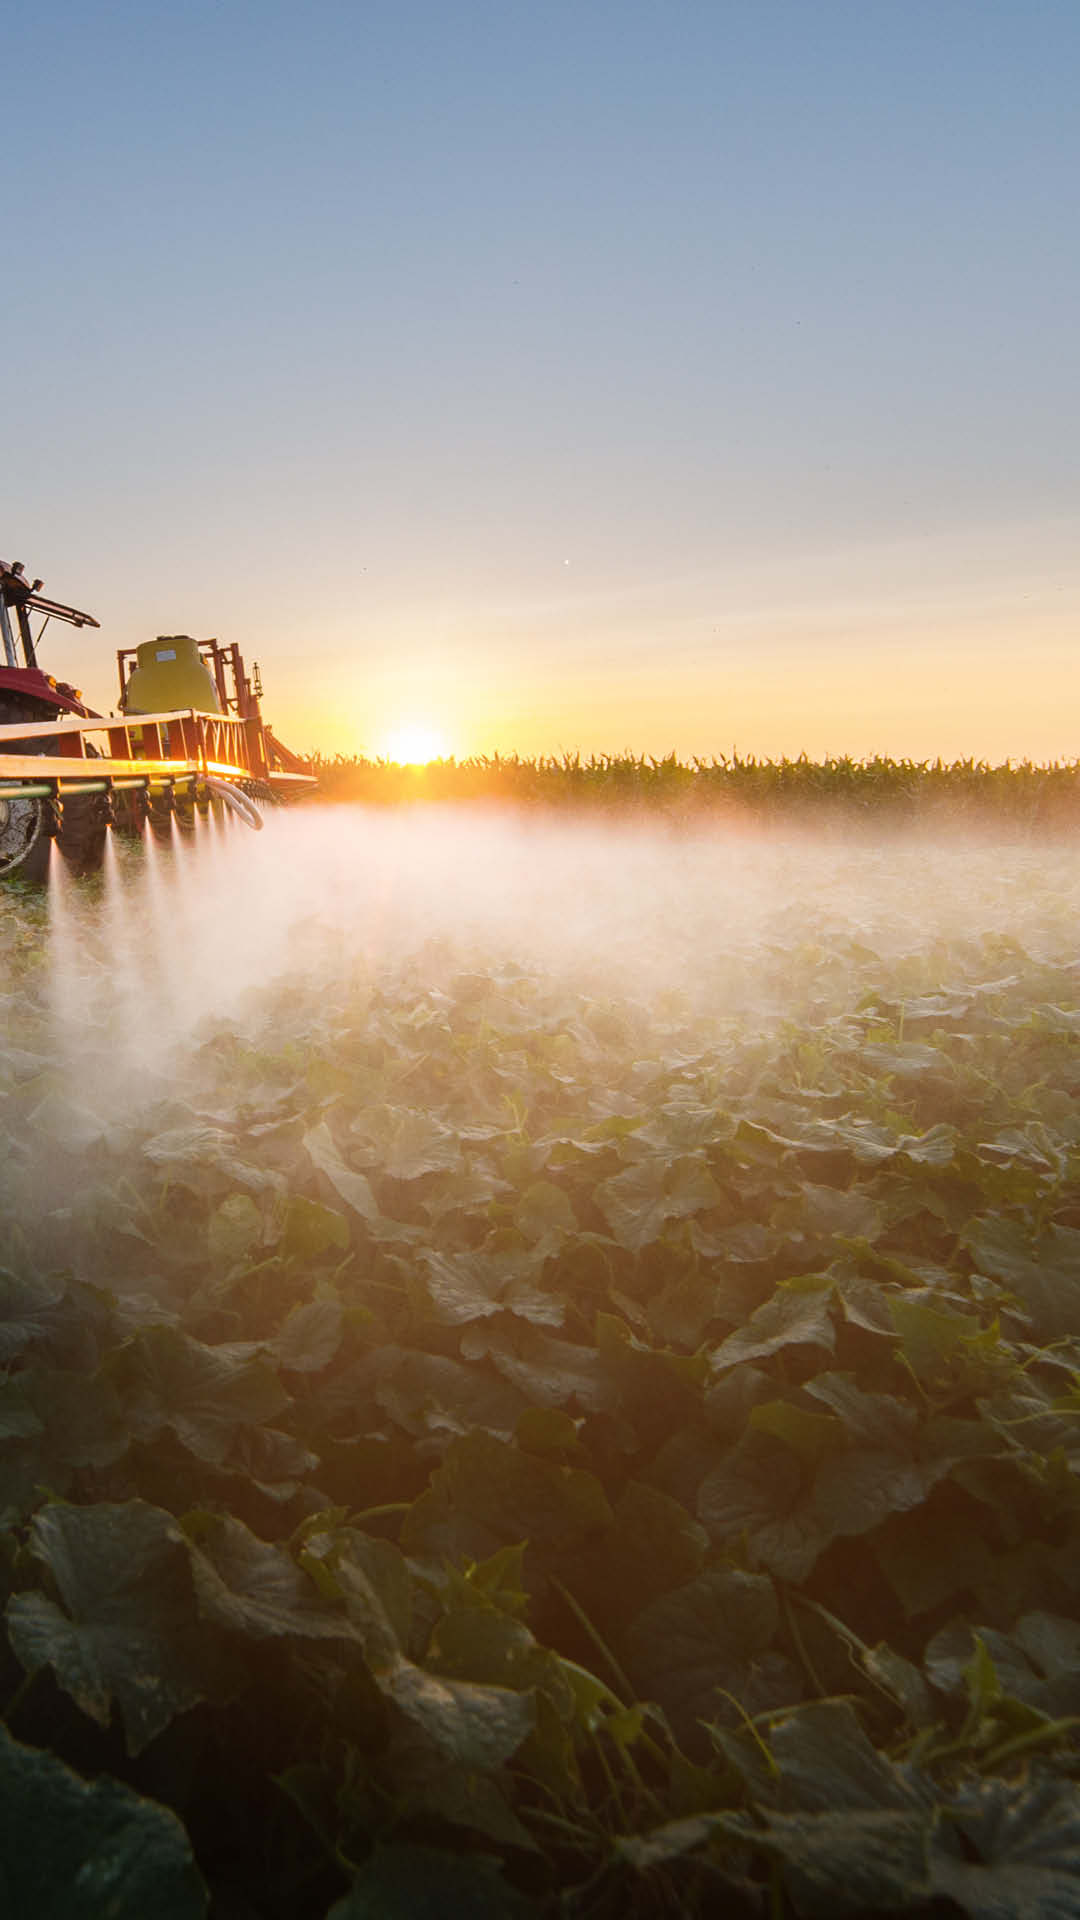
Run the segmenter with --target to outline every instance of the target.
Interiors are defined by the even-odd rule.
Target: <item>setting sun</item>
[[[377,757],[402,765],[418,765],[449,757],[451,750],[444,736],[434,728],[424,724],[408,724],[397,728],[386,735],[379,747]]]

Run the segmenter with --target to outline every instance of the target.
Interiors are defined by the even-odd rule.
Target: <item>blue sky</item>
[[[894,0],[688,4],[362,4],[80,5],[40,0],[6,24],[5,203],[16,252],[3,307],[7,455],[0,549],[103,618],[102,639],[56,637],[49,661],[109,704],[111,649],[164,629],[222,634],[261,659],[272,719],[300,745],[378,751],[397,727],[426,724],[453,748],[548,749],[1072,755],[1076,753],[1077,219],[1080,11],[1072,4]]]

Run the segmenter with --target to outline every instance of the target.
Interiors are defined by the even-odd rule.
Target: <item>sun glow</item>
[[[403,765],[422,765],[434,760],[448,758],[451,750],[446,738],[433,727],[419,723],[400,726],[387,734],[379,747],[377,757]]]

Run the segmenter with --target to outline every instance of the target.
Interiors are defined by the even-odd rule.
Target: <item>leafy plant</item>
[[[429,948],[370,977],[299,978],[201,1036],[182,1097],[165,1083],[120,1123],[57,1073],[32,903],[10,900],[1,926],[20,1035],[0,1078],[3,1270],[0,1274],[0,1539],[4,1589],[1,1888],[12,1913],[280,1920],[358,1920],[367,1914],[856,1916],[1060,1920],[1080,1907],[1080,1055],[1080,1007],[1071,932],[1052,902],[1028,933],[877,951],[861,930],[808,901],[755,956],[764,1013],[600,996],[526,964]],[[746,790],[824,783],[859,799],[870,771],[739,768]],[[60,1181],[64,1204],[41,1204],[43,1161]],[[689,784],[665,761],[637,783]]]

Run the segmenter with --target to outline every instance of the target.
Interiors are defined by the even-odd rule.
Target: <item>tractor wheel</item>
[[[47,799],[20,797],[0,802],[0,879],[14,879],[42,885],[48,876],[50,845],[50,803]],[[99,796],[70,797],[64,804],[58,846],[68,866],[79,875],[101,867],[106,833]],[[43,703],[9,694],[0,700],[0,721],[13,723],[51,719],[55,712]],[[19,747],[47,759],[60,751],[61,741],[44,733],[19,743]],[[3,771],[3,757],[0,753],[0,779]]]
[[[0,799],[0,880],[14,879],[42,885],[47,878],[50,854],[47,809],[50,803],[39,798]]]
[[[63,802],[62,822],[58,840],[59,850],[69,868],[78,875],[99,871],[103,863],[107,831],[103,817],[102,796],[87,795],[82,797],[69,797]]]
[[[47,877],[50,851],[50,803],[40,798],[20,796],[0,801],[0,876],[41,885]],[[16,695],[0,696],[0,722],[14,724],[49,718],[52,710],[39,701],[21,699]],[[58,744],[43,737],[14,743],[8,751],[40,753],[57,750]],[[2,774],[2,759],[0,755],[0,778]]]
[[[0,799],[0,880],[12,879],[39,885],[46,883],[48,876],[51,838],[49,813],[51,801],[35,797]],[[58,849],[70,871],[81,876],[100,869],[104,855],[106,829],[95,796],[69,798],[63,805],[62,823],[57,839]]]

